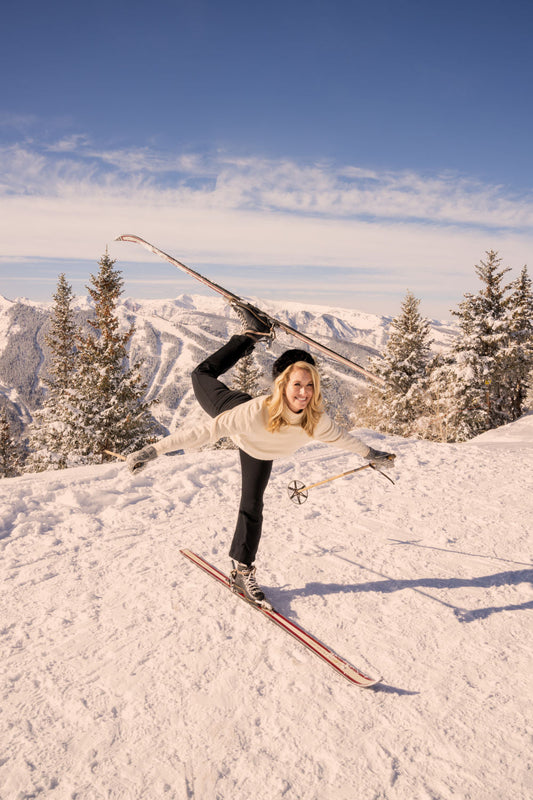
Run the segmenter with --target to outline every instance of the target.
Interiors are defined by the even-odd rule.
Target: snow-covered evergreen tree
[[[252,397],[258,396],[261,392],[259,388],[259,381],[263,374],[254,357],[253,352],[240,359],[237,363],[233,370],[233,379],[231,383],[232,388],[248,394]],[[231,450],[238,449],[231,439],[227,437],[223,437],[214,444],[213,449],[222,450],[226,449]]]
[[[509,421],[506,396],[506,350],[509,336],[508,303],[506,296],[508,287],[503,284],[503,277],[510,269],[501,267],[502,260],[496,251],[487,251],[487,258],[474,268],[483,285],[477,294],[467,293],[458,310],[452,312],[459,320],[460,334],[453,349],[454,355],[454,365],[449,377],[454,384],[454,409],[453,418],[450,422],[456,440],[466,440]]]
[[[14,440],[12,435],[10,423],[5,409],[0,410],[0,478],[14,477],[20,474],[22,470],[22,451],[20,446]]]
[[[428,414],[427,379],[431,356],[430,321],[421,315],[419,309],[420,301],[409,291],[401,305],[401,313],[391,321],[389,336],[382,359],[373,361],[372,366],[375,373],[385,380],[384,386],[374,386],[369,389],[366,395],[359,399],[355,417],[358,424],[364,424],[386,432],[402,435],[424,434],[424,425],[420,423]]]
[[[421,422],[425,427],[423,438],[441,442],[455,441],[458,422],[455,391],[456,393],[455,375],[454,370],[455,360],[453,354],[448,351],[434,354],[428,366],[428,412],[426,418]]]
[[[100,268],[97,275],[91,275],[92,286],[87,287],[94,304],[95,319],[89,321],[94,331],[85,334],[80,331],[78,335],[78,350],[77,369],[67,393],[72,413],[69,443],[73,456],[79,464],[109,460],[106,450],[122,453],[130,452],[153,440],[154,421],[149,409],[151,404],[143,400],[146,388],[141,377],[139,365],[128,366],[127,345],[134,332],[133,325],[125,332],[120,331],[117,307],[123,284],[120,271],[114,268],[115,261],[106,253],[99,262]]]
[[[257,363],[252,352],[240,359],[234,369],[234,377],[232,383],[233,388],[246,393],[252,397],[256,397],[261,393],[259,387],[259,381],[263,374],[261,369]]]
[[[68,283],[64,273],[59,275],[56,293],[53,295],[54,303],[52,310],[49,329],[45,338],[46,343],[52,352],[52,360],[49,370],[50,377],[46,382],[48,386],[52,388],[57,387],[61,388],[68,385],[71,376],[75,368],[76,348],[75,344],[76,328],[74,317],[73,305],[74,297],[72,288]]]
[[[320,375],[320,382],[325,412],[330,416],[335,417],[337,410],[336,397],[334,387],[334,382],[332,379],[327,361],[313,353],[312,355],[317,369]],[[339,417],[337,421],[341,420],[339,411]]]
[[[518,279],[511,284],[511,292],[508,304],[508,333],[509,337],[506,351],[504,355],[506,364],[505,381],[507,392],[507,403],[510,419],[514,421],[523,414],[527,396],[532,387],[533,375],[533,295],[532,282],[525,265]]]
[[[44,340],[51,351],[51,357],[48,377],[44,379],[47,392],[44,403],[35,413],[29,429],[29,445],[30,451],[26,466],[27,471],[39,471],[49,469],[60,469],[68,466],[71,445],[68,434],[71,426],[71,410],[67,397],[67,391],[76,368],[76,327],[74,319],[72,289],[62,272],[59,277],[53,305],[51,311],[49,328]]]

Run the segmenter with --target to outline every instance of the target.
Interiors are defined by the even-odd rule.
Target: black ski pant
[[[251,565],[255,559],[262,531],[263,511],[263,495],[269,480],[272,468],[272,461],[256,459],[239,448],[241,467],[241,495],[236,527],[229,554],[234,559],[240,563]],[[237,335],[231,338],[229,342],[198,365],[192,373],[192,382],[195,395],[203,409],[212,417],[250,400],[252,396],[241,391],[229,389],[225,384],[218,380],[219,376],[225,373],[253,349],[253,341],[245,335]]]

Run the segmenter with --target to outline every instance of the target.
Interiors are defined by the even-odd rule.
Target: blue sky
[[[134,245],[112,242],[119,233],[137,233],[242,295],[349,307],[395,315],[407,290],[413,291],[427,316],[447,318],[466,292],[478,288],[473,268],[489,249],[496,249],[515,274],[531,259],[533,235],[531,6],[515,0],[478,2],[343,2],[315,0],[260,3],[169,0],[79,3],[8,0],[3,4],[0,54],[0,295],[50,300],[60,271],[81,294],[106,245],[124,273],[126,294],[137,297],[168,297],[200,287]]]

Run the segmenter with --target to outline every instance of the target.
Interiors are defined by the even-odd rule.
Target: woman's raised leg
[[[254,341],[245,335],[235,335],[226,344],[198,365],[192,373],[192,383],[197,400],[205,411],[212,417],[216,417],[221,413],[251,399],[249,394],[239,391],[230,389],[222,382],[218,380],[219,376],[231,369],[240,359],[251,352],[254,347]]]

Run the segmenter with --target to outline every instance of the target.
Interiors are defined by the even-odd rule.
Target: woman
[[[212,419],[190,429],[181,430],[130,455],[127,460],[129,469],[134,472],[159,455],[180,449],[195,449],[228,436],[238,445],[241,464],[242,483],[240,504],[235,532],[229,554],[238,564],[232,572],[232,582],[254,603],[268,605],[264,594],[256,582],[254,563],[262,531],[263,496],[271,474],[273,459],[287,456],[313,439],[331,444],[354,453],[376,464],[394,460],[394,455],[374,450],[337,426],[323,411],[319,374],[311,354],[299,349],[289,350],[282,354],[273,365],[273,389],[270,396],[254,398],[240,391],[231,390],[218,378],[236,364],[238,360],[252,351],[257,341],[274,336],[269,318],[249,306],[233,306],[243,320],[243,331],[200,364],[192,373],[193,388],[200,405]]]

